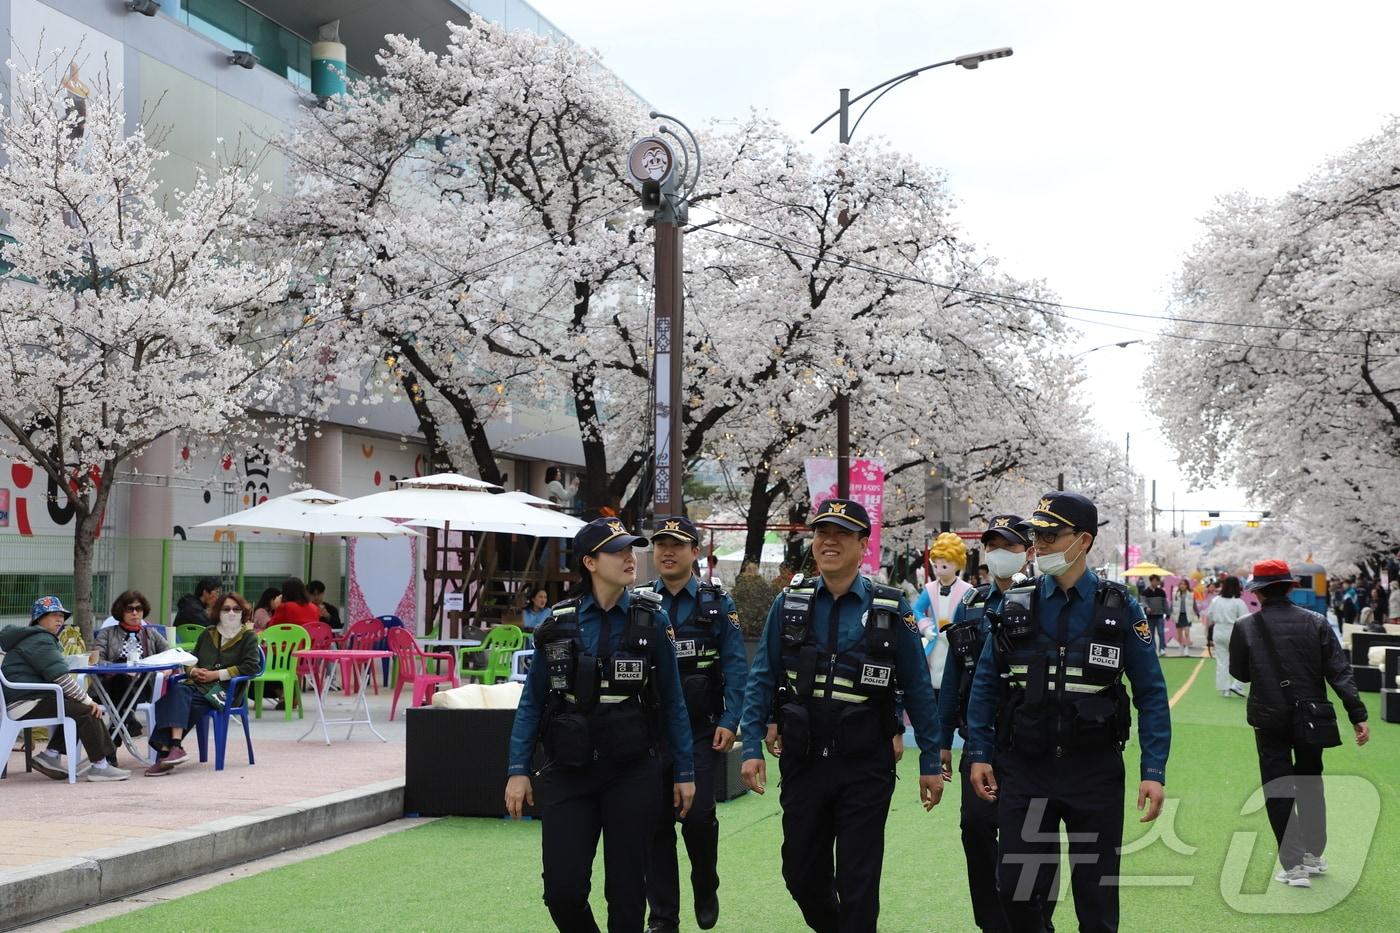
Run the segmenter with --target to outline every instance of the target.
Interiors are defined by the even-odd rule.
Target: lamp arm
[[[866,90],[848,101],[848,107],[874,92],[884,89],[888,86],[916,76],[928,70],[957,63],[957,59],[949,59],[906,72],[891,78]],[[839,107],[814,127],[809,133],[814,134],[834,118],[840,115]]]

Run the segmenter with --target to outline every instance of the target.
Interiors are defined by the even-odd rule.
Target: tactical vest
[[[627,621],[617,651],[599,658],[586,652],[578,626],[578,598],[555,604],[550,617],[536,631],[534,644],[546,670],[548,692],[540,739],[550,760],[566,767],[579,767],[601,759],[626,760],[654,753],[658,731],[657,699],[651,674],[654,640],[663,636],[656,623],[661,597],[649,591],[634,591]]]
[[[869,753],[898,733],[895,714],[895,650],[898,628],[903,624],[899,611],[901,592],[895,588],[873,583],[873,600],[865,621],[864,636],[845,652],[836,652],[834,643],[828,652],[819,647],[812,622],[817,580],[807,582],[797,579],[783,591],[780,610],[781,650],[785,679],[780,688],[776,721],[783,738],[783,754],[800,760],[810,755],[855,755]]]
[[[946,629],[949,645],[949,663],[957,666],[958,673],[957,688],[957,727],[963,738],[967,739],[967,707],[977,662],[983,650],[986,638],[981,628],[986,615],[986,607],[993,589],[991,584],[984,584],[969,591],[965,596],[962,603],[963,616],[961,621]]]
[[[724,685],[721,651],[722,626],[728,623],[724,603],[725,592],[720,585],[701,581],[698,585],[694,610],[686,621],[672,620],[676,638],[676,657],[683,691],[692,727],[712,726],[724,712]],[[659,594],[662,584],[658,582],[654,588]]]
[[[1124,748],[1132,721],[1127,695],[1122,683],[1126,633],[1131,624],[1127,603],[1127,589],[1119,584],[1101,580],[1094,597],[1093,621],[1080,636],[1063,646],[1045,632],[1039,621],[1040,594],[1036,580],[1008,591],[1000,613],[994,620],[994,643],[1005,668],[1003,702],[998,706],[997,747],[1032,757]]]

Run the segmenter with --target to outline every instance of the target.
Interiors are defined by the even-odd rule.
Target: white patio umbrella
[[[448,530],[522,534],[537,537],[572,538],[585,523],[571,516],[526,504],[508,494],[492,494],[486,490],[499,488],[459,474],[440,475],[399,481],[395,489],[337,503],[326,507],[326,514],[365,517],[396,518],[410,525],[442,528]]]
[[[512,491],[501,494],[504,497],[533,506],[542,508],[559,509],[559,504],[543,498],[521,491]]]
[[[387,538],[420,534],[415,531],[384,519],[331,514],[324,510],[334,503],[347,501],[344,497],[314,489],[307,489],[272,499],[248,509],[198,524],[194,527],[306,536],[325,535],[341,537],[374,537]]]

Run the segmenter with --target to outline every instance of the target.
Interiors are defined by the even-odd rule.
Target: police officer
[[[505,799],[510,816],[519,819],[523,805],[536,802],[530,768],[537,739],[544,749],[544,763],[532,776],[538,782],[542,817],[543,898],[558,930],[568,933],[598,933],[588,899],[599,832],[603,834],[609,933],[638,933],[644,925],[646,857],[662,804],[658,742],[663,727],[675,767],[671,801],[683,817],[689,811],[695,793],[691,733],[676,662],[673,632],[659,597],[649,589],[629,591],[637,570],[632,548],[648,546],[645,538],[630,535],[619,520],[604,518],[588,523],[573,539],[582,580],[579,595],[556,605],[535,633],[536,658],[530,667],[513,724]]]
[[[999,611],[1006,591],[1022,579],[1030,541],[1028,527],[1020,515],[994,515],[980,538],[991,581],[970,591],[956,610],[946,633],[949,645],[949,654],[938,696],[942,740],[940,756],[946,780],[951,778],[951,745],[955,730],[967,741],[967,710],[969,693],[977,664],[990,630],[990,616]],[[972,765],[965,752],[960,761],[960,826],[975,924],[983,931],[1007,931],[1009,927],[997,893],[997,804],[981,799],[966,782]],[[1054,902],[1049,898],[1045,904],[1047,927]]]
[[[742,721],[744,782],[757,793],[764,793],[767,775],[762,746],[768,722],[778,723],[784,839],[781,853],[784,879],[809,928],[826,933],[870,931],[877,927],[885,826],[895,781],[894,737],[902,731],[896,708],[896,690],[901,690],[920,745],[920,797],[926,811],[938,803],[943,789],[937,754],[938,728],[930,678],[913,612],[898,589],[874,583],[859,573],[871,531],[867,511],[853,500],[827,499],[814,516],[812,553],[820,576],[810,581],[797,576],[772,605],[751,670]]]
[[[1087,569],[1087,557],[1098,531],[1097,509],[1089,499],[1072,491],[1045,494],[1030,518],[1038,579],[1007,590],[975,672],[967,716],[969,735],[965,755],[972,763],[968,777],[977,795],[997,803],[1000,841],[999,895],[1012,931],[1046,931],[1048,902],[1061,855],[1058,841],[1061,822],[1069,834],[1074,900],[1081,931],[1116,931],[1119,917],[1118,884],[1124,778],[1122,754],[1131,718],[1123,677],[1127,675],[1139,720],[1141,775],[1137,805],[1144,823],[1155,819],[1162,807],[1164,772],[1171,742],[1167,692],[1144,613],[1125,586],[1101,579]]]
[[[694,740],[692,751],[696,787],[695,802],[682,823],[682,833],[691,864],[691,880],[697,924],[702,929],[713,929],[719,916],[717,859],[719,825],[715,815],[714,774],[718,755],[731,749],[738,731],[747,674],[747,654],[735,604],[719,585],[700,581],[692,572],[699,555],[699,530],[687,517],[667,516],[655,519],[652,542],[659,578],[649,586],[662,597],[662,605],[676,632],[676,656]],[[666,800],[657,828],[646,885],[651,912],[649,930],[676,931],[679,926],[680,901],[674,813]],[[668,766],[661,782],[667,787],[672,780]]]

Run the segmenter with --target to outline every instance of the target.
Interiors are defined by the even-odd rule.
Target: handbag
[[[1290,689],[1291,679],[1281,679],[1279,683],[1286,701],[1292,705],[1292,731],[1295,744],[1321,748],[1337,747],[1342,744],[1335,708],[1328,699],[1296,699]],[[1284,670],[1261,607],[1258,629],[1276,671],[1281,674]]]

